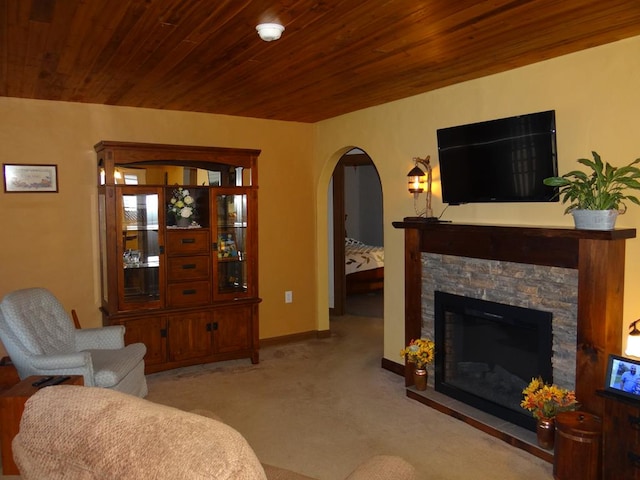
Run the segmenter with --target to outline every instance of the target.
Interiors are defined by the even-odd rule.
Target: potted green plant
[[[594,230],[610,230],[614,228],[617,215],[625,212],[627,207],[624,202],[628,200],[640,206],[640,200],[636,197],[627,193],[630,190],[640,190],[640,168],[633,166],[640,162],[640,157],[628,165],[620,167],[615,167],[606,162],[604,164],[597,152],[592,151],[593,159],[579,158],[578,162],[590,168],[592,173],[577,170],[571,171],[559,177],[550,177],[543,180],[544,184],[548,186],[559,187],[559,195],[563,203],[569,203],[564,213],[572,213],[575,222],[576,228]]]

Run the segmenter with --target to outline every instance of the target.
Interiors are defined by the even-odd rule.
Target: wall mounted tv
[[[443,202],[452,205],[467,203],[500,202],[544,202],[557,201],[557,188],[545,186],[543,182],[544,177],[557,176],[557,163],[555,110],[547,111],[446,128],[438,129],[437,134],[441,183]]]

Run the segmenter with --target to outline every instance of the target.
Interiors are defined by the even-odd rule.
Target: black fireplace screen
[[[519,307],[435,291],[435,386],[436,390],[488,413],[529,429],[535,430],[535,422],[531,414],[520,407],[522,391],[529,383],[532,377],[542,376],[545,381],[552,382],[552,313]]]

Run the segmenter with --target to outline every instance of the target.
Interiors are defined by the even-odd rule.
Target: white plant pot
[[[613,230],[619,211],[617,210],[582,210],[578,209],[571,212],[573,216],[576,229],[591,230]]]

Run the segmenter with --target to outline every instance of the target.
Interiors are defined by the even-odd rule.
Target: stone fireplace
[[[564,388],[575,389],[577,326],[578,272],[574,269],[554,267],[427,253],[421,255],[422,273],[422,313],[421,335],[435,340],[434,321],[434,291],[440,291],[474,299],[479,299],[503,304],[548,312],[552,313],[552,332],[553,342],[551,361],[553,382]],[[430,375],[429,379],[434,379],[436,375]]]
[[[412,219],[393,223],[394,227],[403,229],[405,238],[405,341],[428,334],[433,317],[433,299],[434,283],[425,287],[422,282],[446,282],[437,287],[441,290],[521,306],[538,305],[543,309],[553,311],[553,381],[569,388],[574,383],[577,396],[584,410],[597,415],[603,415],[603,402],[596,392],[603,387],[607,360],[610,353],[620,354],[622,347],[622,307],[624,290],[625,240],[636,236],[636,229],[621,229],[610,231],[589,231],[570,228],[478,225],[428,222]],[[432,401],[407,388],[407,396],[453,416],[551,462],[552,455],[504,431],[487,425],[450,406],[448,402]],[[412,386],[411,371],[405,367],[406,386]],[[512,272],[503,281],[504,272]],[[462,272],[452,276],[448,274],[454,271]],[[428,281],[429,276],[438,277]]]

